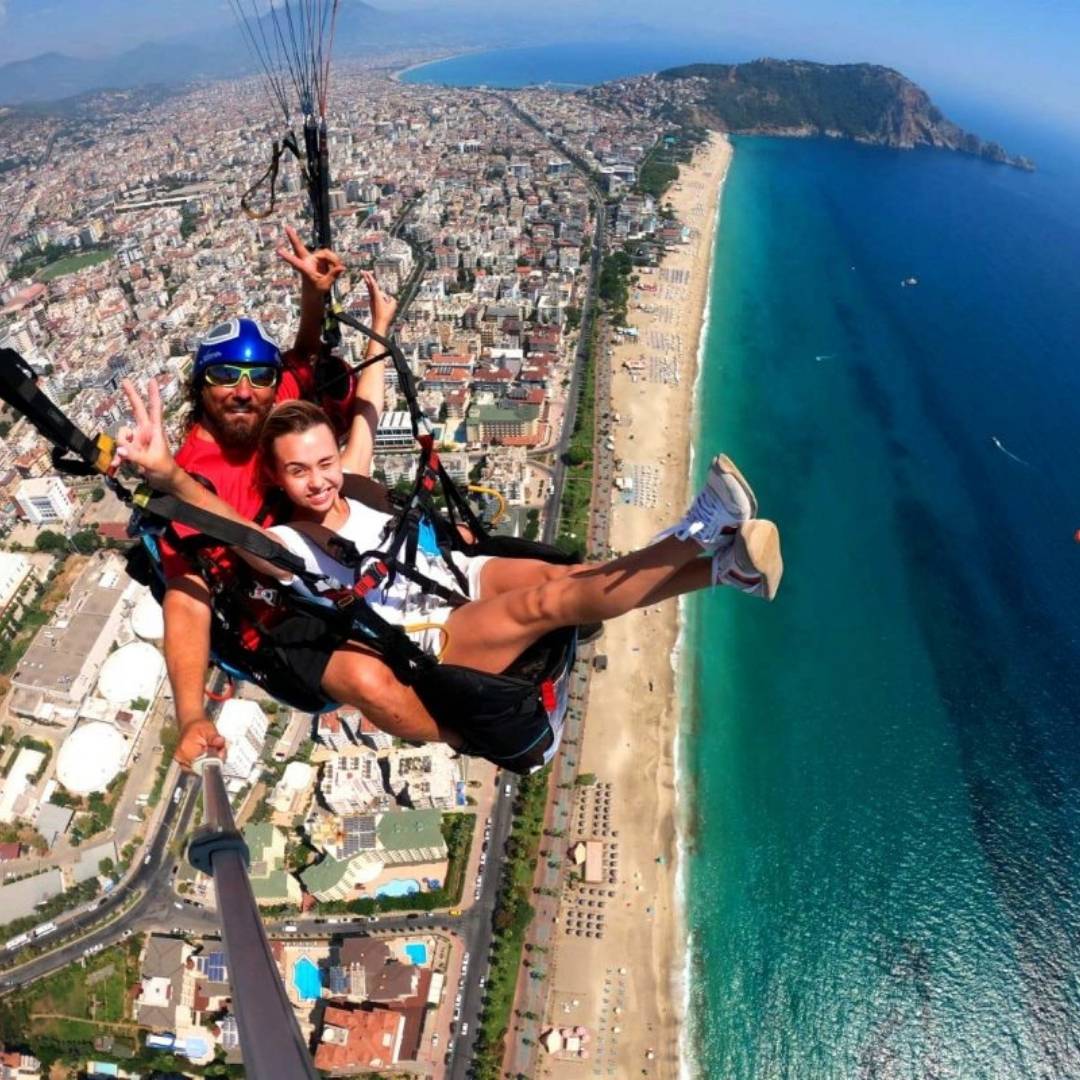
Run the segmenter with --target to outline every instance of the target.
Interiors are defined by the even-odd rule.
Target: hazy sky
[[[724,46],[754,53],[828,60],[867,60],[895,66],[935,91],[965,91],[1031,112],[1042,111],[1080,127],[1080,0],[667,0],[545,0],[540,6],[533,0],[440,0],[374,0],[374,5],[388,11],[415,11],[436,6],[445,14],[455,10],[512,12],[544,18],[571,37],[580,19],[628,19],[657,28],[658,34],[701,43],[703,60],[725,60]],[[51,50],[86,55],[112,53],[148,40],[232,21],[226,0],[0,0],[0,63]],[[240,0],[264,6],[267,0]]]

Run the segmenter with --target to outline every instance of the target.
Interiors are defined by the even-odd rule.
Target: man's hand
[[[365,270],[360,273],[368,292],[371,314],[371,328],[384,337],[389,330],[397,311],[397,302],[395,298],[382,290],[372,272]]]
[[[150,378],[145,403],[130,379],[123,379],[121,386],[134,418],[134,425],[124,425],[118,430],[116,454],[112,463],[114,468],[125,462],[132,464],[154,488],[168,491],[177,469],[163,429],[161,399],[156,379]]]
[[[335,253],[327,249],[320,249],[314,252],[309,251],[294,228],[287,226],[285,231],[289,246],[282,245],[276,249],[277,255],[296,269],[301,276],[305,288],[310,287],[322,295],[328,293],[337,279],[345,271],[345,265]]]
[[[194,761],[200,757],[209,756],[225,759],[226,743],[211,720],[204,716],[189,721],[180,727],[180,740],[173,757],[185,771],[190,771]]]

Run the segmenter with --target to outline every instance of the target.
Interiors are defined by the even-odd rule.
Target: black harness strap
[[[308,572],[303,561],[282,545],[255,528],[233,521],[169,495],[155,492],[151,489],[144,487],[138,490],[133,498],[134,505],[147,514],[172,522],[177,522],[195,529],[217,543],[242,550],[298,577],[310,584],[319,577]]]
[[[303,164],[294,133],[290,131],[280,141],[274,140],[272,144],[272,155],[271,160],[264,174],[255,181],[241,197],[240,205],[245,215],[254,220],[263,220],[273,213],[276,203],[276,184],[281,158],[286,150],[290,152]],[[262,186],[269,182],[269,206],[263,211],[257,211],[251,208],[251,199]]]
[[[52,460],[57,469],[72,475],[91,475],[108,472],[115,450],[114,440],[103,434],[92,440],[78,429],[39,387],[36,373],[16,351],[3,347],[0,351],[0,397],[28,419],[35,428],[53,445]]]
[[[363,590],[364,594],[391,580],[395,571],[415,583],[424,593],[436,596],[452,607],[459,607],[469,602],[469,598],[450,589],[421,572],[378,549],[359,551],[354,543],[322,525],[305,521],[289,522],[289,527],[308,538],[312,544],[333,560],[354,571],[355,577],[354,591],[358,591],[364,577],[371,578]]]

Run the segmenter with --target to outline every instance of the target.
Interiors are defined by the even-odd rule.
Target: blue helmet
[[[222,363],[248,365],[266,365],[281,366],[282,359],[279,347],[257,320],[248,318],[234,318],[211,330],[198,347],[194,365],[194,373],[197,377],[209,366]]]

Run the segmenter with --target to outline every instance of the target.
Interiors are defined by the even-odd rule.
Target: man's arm
[[[209,670],[211,614],[209,590],[198,575],[190,574],[170,581],[163,601],[165,661],[173,693],[174,709],[181,738],[174,757],[185,768],[190,768],[194,759],[209,754],[224,758],[225,742],[206,715],[204,703],[206,682]]]
[[[300,323],[293,349],[304,362],[319,352],[325,311],[326,297],[345,268],[338,256],[325,248],[310,253],[293,227],[287,226],[286,233],[289,247],[283,245],[277,249],[277,254],[296,269],[301,278]]]

